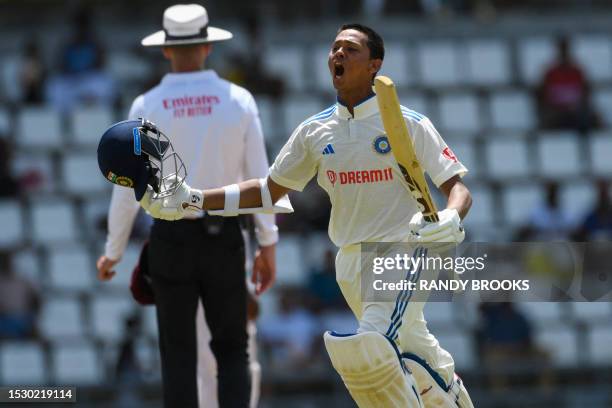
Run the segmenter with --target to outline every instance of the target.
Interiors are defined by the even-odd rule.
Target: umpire
[[[197,352],[196,345],[196,310],[200,298],[204,307],[206,320],[211,332],[211,348],[218,363],[218,394],[220,407],[248,407],[250,383],[248,373],[246,318],[246,290],[243,239],[238,219],[234,217],[207,217],[202,216],[173,222],[155,220],[150,233],[149,264],[157,312],[165,407],[196,408],[198,404],[196,377]],[[161,47],[164,57],[170,61],[172,72],[165,75],[160,84],[134,100],[129,115],[131,119],[143,117],[155,123],[168,137],[187,168],[187,184],[202,189],[235,183],[245,179],[266,177],[268,165],[257,107],[251,94],[246,90],[219,78],[213,70],[203,70],[205,61],[212,49],[212,43],[232,39],[232,33],[208,25],[207,11],[201,5],[174,5],[165,10],[162,30],[148,36],[141,41],[144,47]],[[123,254],[139,206],[131,189],[114,186],[109,213],[109,231],[104,255],[97,262],[99,280],[109,280],[115,275],[113,268]],[[256,234],[260,247],[254,260],[253,279],[258,294],[267,289],[275,279],[275,244],[279,237],[273,215],[255,215]]]

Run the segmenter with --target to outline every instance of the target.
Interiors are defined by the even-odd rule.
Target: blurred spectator
[[[32,39],[25,46],[23,58],[21,65],[20,80],[21,87],[22,101],[27,104],[39,104],[43,102],[44,96],[44,84],[46,77],[46,69],[40,51],[38,44]]]
[[[0,339],[6,338],[19,339],[23,339],[35,336],[36,332],[35,322],[40,308],[40,297],[38,292],[32,283],[25,279],[17,275],[13,269],[12,261],[10,252],[1,251],[0,254]]]
[[[73,35],[64,48],[61,61],[61,68],[62,74],[51,79],[48,84],[47,95],[51,103],[60,111],[66,113],[79,104],[99,104],[110,105],[115,102],[116,96],[114,81],[104,70],[104,52],[93,32],[92,12],[89,8],[85,7],[77,11],[73,20]]]
[[[245,18],[246,34],[250,44],[246,47],[248,54],[235,54],[230,57],[231,70],[227,73],[227,79],[246,88],[254,94],[261,95],[266,95],[276,98],[280,98],[284,95],[285,89],[285,85],[282,79],[266,72],[260,56],[265,55],[264,50],[259,21],[255,14],[250,14]]]
[[[490,386],[496,389],[502,389],[507,386],[512,377],[528,375],[533,372],[538,374],[538,382],[542,385],[549,383],[549,372],[545,370],[548,360],[547,354],[536,346],[533,341],[531,325],[524,315],[517,310],[512,302],[503,302],[499,303],[481,303],[480,308],[480,317],[481,321],[480,328],[477,333],[477,341],[486,372],[485,378],[489,378]]]
[[[608,240],[612,239],[612,201],[610,197],[610,183],[604,180],[599,180],[597,183],[598,198],[594,208],[588,213],[576,234],[576,239],[580,241],[604,240]]]
[[[538,240],[542,241],[555,240],[568,240],[573,226],[573,221],[567,212],[560,206],[559,199],[559,186],[557,182],[551,181],[546,184],[546,201],[534,209],[530,215],[528,224],[521,232],[519,241]]]
[[[296,367],[302,367],[311,363],[312,354],[315,337],[320,335],[319,328],[316,319],[307,306],[304,291],[298,288],[287,288],[280,289],[280,307],[279,314],[268,319],[262,319],[258,329],[263,348],[269,353],[274,364],[281,366]]]
[[[335,253],[330,248],[325,252],[323,265],[318,268],[313,268],[309,276],[308,286],[314,305],[315,311],[324,312],[325,310],[346,309],[346,304],[336,281],[335,264]]]
[[[0,197],[14,197],[18,195],[20,189],[18,180],[12,173],[11,165],[12,161],[12,154],[10,146],[7,140],[0,135],[0,185],[2,185],[2,189],[0,189]]]
[[[571,129],[585,132],[592,128],[599,126],[599,119],[590,102],[590,85],[581,67],[571,58],[568,40],[563,37],[558,39],[557,46],[557,61],[547,70],[537,91],[537,95],[540,120],[540,126],[545,129]]]

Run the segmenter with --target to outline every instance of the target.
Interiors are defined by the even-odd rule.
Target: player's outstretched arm
[[[153,217],[168,220],[176,220],[181,219],[190,212],[200,210],[211,211],[213,215],[233,216],[243,213],[258,213],[291,212],[292,208],[285,196],[290,189],[281,186],[268,177],[264,179],[252,179],[240,183],[213,189],[202,190],[190,188],[184,181],[171,196],[163,197],[156,197],[152,189],[148,189],[139,204]],[[283,200],[287,201],[282,205],[276,205]]]
[[[237,184],[239,188],[239,208],[252,208],[263,207],[262,200],[262,187],[259,179],[252,179]],[[204,200],[203,210],[219,210],[224,209],[225,205],[226,188],[230,186],[226,186],[220,188],[203,190]],[[281,197],[287,194],[291,190],[274,182],[270,177],[267,177],[266,183],[273,204],[277,202]]]

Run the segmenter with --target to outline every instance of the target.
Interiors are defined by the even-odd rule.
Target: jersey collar
[[[339,116],[344,119],[363,119],[372,115],[378,112],[378,104],[374,93],[355,106],[354,107],[354,116],[350,114],[347,107],[341,100],[337,99],[337,111]]]
[[[183,82],[188,81],[199,80],[197,81],[206,80],[217,79],[218,77],[217,73],[213,70],[200,70],[202,71],[184,72],[175,72],[167,73],[163,78],[161,82],[166,83]]]

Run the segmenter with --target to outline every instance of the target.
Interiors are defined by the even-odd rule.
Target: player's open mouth
[[[340,77],[343,75],[344,71],[344,67],[340,64],[335,64],[334,67],[334,76],[336,77]]]

